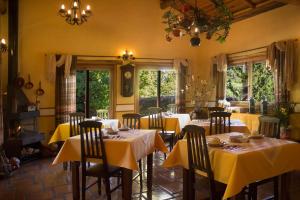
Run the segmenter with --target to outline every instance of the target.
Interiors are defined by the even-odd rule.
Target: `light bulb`
[[[91,8],[90,5],[87,5],[86,10],[89,11],[90,11]]]
[[[77,12],[75,15],[75,18],[78,18]]]
[[[82,15],[86,15],[86,14],[85,10],[82,10]]]
[[[78,5],[77,1],[76,2],[75,0],[73,5],[76,9],[78,6]]]
[[[199,28],[197,27],[195,27],[195,33],[198,33],[199,32]]]
[[[61,10],[65,10],[65,5],[63,3],[61,6]]]
[[[6,42],[4,38],[2,39],[1,40],[1,44],[6,44]]]
[[[69,15],[71,15],[71,10],[68,10],[67,13]]]
[[[129,55],[133,55],[133,52],[131,51],[130,50]]]

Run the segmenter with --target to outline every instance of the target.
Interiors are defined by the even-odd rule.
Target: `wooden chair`
[[[122,115],[123,121],[123,125],[129,127],[127,128],[136,129],[140,129],[140,121],[141,115],[137,113],[127,113]]]
[[[99,117],[101,119],[109,119],[109,111],[106,109],[99,109],[95,112],[97,112],[97,117]]]
[[[140,129],[140,118],[142,117],[140,114],[136,113],[127,113],[122,115],[123,121],[123,125],[129,127],[127,128],[136,129]],[[143,175],[142,168],[142,161],[140,160],[138,161],[139,165],[139,175],[138,175],[140,178],[140,188],[142,192],[143,184],[143,178],[142,173]],[[137,176],[133,178],[137,178]]]
[[[107,199],[110,200],[111,198],[111,193],[117,189],[117,188],[122,185],[118,184],[114,189],[110,189],[110,177],[116,176],[120,176],[121,172],[121,168],[108,165],[107,161],[106,152],[102,135],[101,131],[102,123],[94,121],[85,121],[80,123],[81,153],[82,184],[81,188],[82,192],[82,200],[86,199],[85,198],[85,191],[93,185],[98,183],[98,190],[101,195],[101,178],[103,178],[105,183]],[[86,177],[88,176],[95,177],[99,178],[97,182],[90,185],[90,186],[86,187]],[[95,159],[99,160],[101,164],[97,164],[87,168],[87,159]]]
[[[259,130],[258,128],[259,134],[261,134],[268,137],[277,138],[279,139],[280,137],[280,119],[275,117],[265,116],[260,116],[259,119]]]
[[[70,122],[69,120],[70,126],[70,137],[72,137],[80,134],[80,129],[79,124],[85,120],[85,114],[83,113],[72,113],[68,116],[70,116]]]
[[[224,112],[225,108],[221,107],[208,107],[209,115],[214,112]]]
[[[213,125],[213,121],[215,124],[215,134],[219,134],[229,132],[231,131],[231,127],[230,122],[231,113],[227,112],[223,112],[221,111],[219,112],[212,112],[210,115],[210,135],[212,135]],[[226,132],[226,125],[227,125],[228,129]]]
[[[189,168],[193,173],[205,178],[208,183],[209,188],[210,192],[210,200],[221,200],[224,192],[225,185],[214,180],[214,175],[211,167],[208,150],[206,140],[205,133],[205,129],[196,125],[188,125],[183,128],[183,132],[184,132],[187,138],[188,156]],[[201,188],[207,186],[207,184],[195,183],[194,181],[194,189]]]
[[[280,119],[275,117],[266,116],[263,116],[259,117],[259,134],[264,135],[267,137],[278,138],[280,138]],[[279,182],[279,177],[277,176],[271,178],[254,182],[249,185],[249,198],[256,200],[257,198],[257,190],[258,186],[262,185],[269,182],[273,182],[274,194],[273,200],[278,200],[279,198],[279,192],[278,188]]]
[[[165,142],[169,142],[169,145],[170,151],[172,150],[173,146],[175,131],[166,131],[165,129],[164,122],[162,114],[162,108],[156,107],[151,107],[149,108],[148,109],[148,121],[149,129],[154,129],[159,130],[159,132],[164,141]],[[165,156],[166,158],[166,155]]]

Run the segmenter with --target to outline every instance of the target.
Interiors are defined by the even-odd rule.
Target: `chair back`
[[[177,104],[168,104],[167,106],[167,110],[172,113],[174,114],[178,113],[178,109],[179,111],[178,106]]]
[[[127,113],[122,115],[123,121],[123,125],[128,127],[129,128],[136,129],[140,129],[140,121],[141,115],[137,113]]]
[[[155,129],[159,130],[157,129],[164,131],[163,117],[162,114],[162,108],[158,107],[152,107],[148,108],[148,120],[149,124],[148,122],[149,129]]]
[[[80,134],[80,129],[79,124],[85,120],[85,114],[83,113],[72,113],[68,116],[70,116],[69,125],[70,123],[70,137],[75,136]]]
[[[80,128],[81,149],[81,156],[82,166],[85,170],[87,159],[96,159],[102,161],[103,167],[104,165],[104,170],[108,170],[108,167],[105,148],[101,130],[102,124],[101,122],[93,121],[84,121],[79,124]]]
[[[210,136],[213,132],[213,121],[215,124],[215,130],[214,134],[219,134],[229,132],[231,131],[231,127],[230,122],[231,113],[227,112],[223,112],[219,111],[221,112],[212,112],[210,115]],[[227,132],[226,130],[226,124],[228,128]]]
[[[221,107],[208,107],[209,115],[214,112],[224,112],[225,108]]]
[[[195,171],[199,170],[201,172],[206,174],[209,180],[210,188],[213,192],[215,188],[214,177],[211,167],[206,139],[205,134],[205,129],[199,126],[195,125],[188,125],[183,128],[183,133],[186,135],[187,139],[188,155],[189,169]]]
[[[99,109],[95,112],[97,112],[97,117],[99,117],[101,119],[109,119],[109,111],[106,109]]]
[[[280,119],[276,117],[264,116],[260,116],[259,119],[259,134],[266,135],[264,136],[275,138],[280,138]]]

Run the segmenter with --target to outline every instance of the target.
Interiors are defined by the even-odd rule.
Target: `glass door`
[[[176,70],[164,70],[146,69],[142,69],[144,70],[139,70],[138,74],[139,90],[139,112],[143,115],[147,115],[147,111],[149,107],[161,107],[166,112],[168,104],[175,104],[176,94]]]
[[[100,70],[87,70],[77,71],[76,80],[76,98],[77,112],[85,112],[87,117],[97,116],[97,110],[106,110],[109,112],[111,107],[112,101],[112,94],[111,96],[112,91],[111,84],[112,74],[111,70],[107,69],[102,69]]]

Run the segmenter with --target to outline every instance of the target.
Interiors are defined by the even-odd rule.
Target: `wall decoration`
[[[133,95],[133,91],[134,73],[134,66],[131,64],[127,64],[120,67],[121,71],[121,95],[124,97],[131,97]]]

